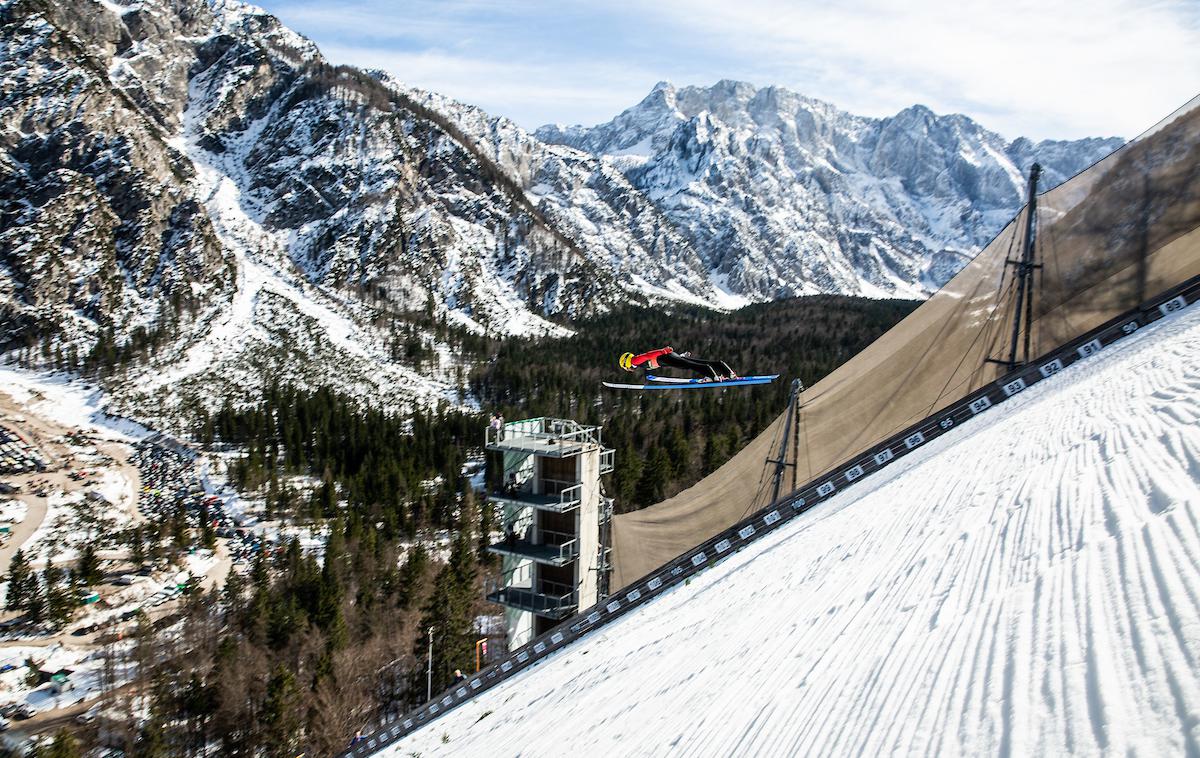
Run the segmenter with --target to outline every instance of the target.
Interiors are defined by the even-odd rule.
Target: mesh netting
[[[802,394],[795,439],[784,440],[783,415],[735,457],[693,487],[649,509],[615,516],[613,527],[614,589],[620,588],[769,503],[776,466],[766,461],[783,451],[794,465],[785,470],[785,493],[999,377],[1007,369],[985,361],[989,357],[1007,359],[1011,345],[1016,276],[1006,261],[1020,257],[1028,214],[1023,210],[976,258],[915,312],[854,358]],[[1033,318],[1028,337],[1032,359],[1200,273],[1200,111],[1195,100],[1149,132],[1037,199],[1036,232]],[[1017,335],[1023,357],[1026,334]]]

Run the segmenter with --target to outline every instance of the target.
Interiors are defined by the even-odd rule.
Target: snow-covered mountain
[[[919,108],[883,122],[856,118],[790,93],[723,83],[707,90],[658,87],[644,103],[596,130],[542,130],[549,144],[507,121],[379,74],[328,64],[314,45],[260,9],[232,0],[85,0],[71,3],[0,0],[0,351],[37,365],[100,366],[120,374],[117,408],[168,423],[174,412],[279,380],[326,385],[392,405],[456,400],[457,359],[445,324],[492,334],[562,333],[565,321],[627,302],[682,301],[724,306],[808,291],[921,294],[943,280],[1020,205],[1022,180],[1016,167],[1037,157],[1059,178],[1116,145],[1113,141],[1007,146],[963,117],[936,117]]]
[[[562,332],[546,318],[580,316],[641,295],[636,286],[619,280],[599,246],[584,248],[539,210],[519,185],[447,119],[370,74],[328,65],[312,44],[257,8],[228,0],[153,0],[124,4],[98,0],[48,4],[34,0],[8,0],[0,5],[0,194],[0,346],[41,364],[77,366],[123,358],[125,406],[145,411],[223,395],[286,375],[292,382],[332,383],[361,396],[402,404],[453,396],[451,350],[437,338],[441,319],[475,331],[511,334]],[[436,355],[414,371],[408,355]]]
[[[568,145],[603,158],[646,194],[689,241],[715,280],[737,295],[754,300],[821,292],[875,295],[924,296],[945,282],[1011,218],[1024,202],[1028,169],[1036,160],[1044,169],[1042,189],[1052,187],[1120,146],[1120,139],[1088,139],[1066,142],[1017,140],[1009,142],[963,115],[939,116],[919,104],[883,120],[845,114],[832,105],[776,87],[757,88],[744,82],[722,81],[710,87],[676,87],[661,81],[643,101],[606,123],[591,128],[544,126],[535,133],[543,141]]]

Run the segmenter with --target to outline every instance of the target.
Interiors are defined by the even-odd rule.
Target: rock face
[[[34,341],[63,327],[68,333],[59,346],[87,352],[103,327],[128,337],[134,329],[158,326],[227,297],[233,288],[233,263],[220,244],[192,183],[195,175],[189,160],[171,145],[170,101],[178,103],[182,72],[170,65],[155,71],[158,87],[116,87],[114,79],[136,80],[137,72],[158,69],[147,60],[128,67],[100,65],[122,54],[134,60],[147,28],[143,12],[131,12],[127,26],[113,12],[85,13],[71,5],[9,4],[3,7],[3,33],[0,37],[0,80],[4,94],[0,120],[0,304],[6,316],[0,326],[0,341],[10,347]]]
[[[542,210],[509,173],[446,117],[380,77],[327,64],[312,44],[257,8],[226,0],[150,0],[126,5],[100,0],[65,3],[13,0],[0,5],[0,91],[5,92],[0,120],[0,348],[37,363],[101,366],[130,374],[122,390],[133,409],[215,398],[271,380],[338,384],[355,394],[400,403],[453,397],[453,361],[442,321],[478,332],[521,334],[564,331],[548,319],[581,316],[645,294],[618,278],[599,247],[585,248]],[[414,372],[412,353],[427,356]]]
[[[754,301],[815,292],[919,296],[939,287],[1023,205],[1027,171],[1035,160],[1043,165],[1043,189],[1053,186],[1120,146],[1121,139],[1102,139],[1033,143],[1023,138],[1009,143],[962,115],[937,116],[924,106],[913,106],[890,118],[872,119],[849,115],[828,104],[776,87],[758,89],[744,82],[722,81],[708,88],[659,85],[641,102],[610,121],[592,128],[545,126],[535,132],[540,140],[573,147],[599,157],[623,172],[683,234],[715,279],[731,292]]]
[[[658,87],[641,104],[595,129],[541,129],[538,139],[510,122],[373,72],[328,65],[314,45],[259,9],[231,0],[0,0],[0,351],[36,364],[115,370],[117,407],[169,423],[174,412],[274,381],[333,386],[390,405],[458,399],[450,326],[494,334],[562,333],[560,322],[627,302],[684,301],[726,306],[798,293],[924,294],[946,278],[1021,205],[1023,165],[1041,159],[1052,179],[1071,173],[1116,145],[1111,141],[1007,144],[962,116],[938,117],[918,106],[884,121],[857,118],[783,90],[723,82],[709,89]]]

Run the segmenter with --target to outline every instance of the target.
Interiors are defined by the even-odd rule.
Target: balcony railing
[[[578,602],[575,588],[569,585],[544,580],[538,582],[536,587],[516,587],[491,584],[487,597],[489,601],[556,619],[565,618],[574,612]]]
[[[615,449],[602,449],[600,456],[599,472],[601,475],[613,472],[615,467]]]
[[[576,535],[543,529],[536,532],[537,542],[509,535],[502,541],[488,546],[488,550],[495,553],[513,555],[547,565],[562,566],[574,561],[579,552],[579,543]]]
[[[499,429],[488,426],[486,434],[486,448],[527,452],[560,457],[577,454],[587,446],[601,444],[601,427],[581,425],[572,420],[541,417],[503,424]]]
[[[542,479],[544,494],[536,494],[525,488],[492,492],[491,499],[560,513],[568,511],[579,506],[582,500],[582,484],[575,484],[549,479]]]

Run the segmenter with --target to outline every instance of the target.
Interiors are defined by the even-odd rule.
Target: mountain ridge
[[[909,297],[926,294],[959,267],[977,241],[960,227],[1004,223],[1020,205],[1017,191],[980,210],[958,194],[964,182],[918,171],[929,125],[969,125],[914,108],[872,152],[880,177],[862,169],[870,123],[786,90],[727,81],[706,89],[661,84],[625,115],[621,133],[592,126],[546,142],[509,121],[377,72],[330,64],[314,44],[259,8],[232,0],[90,0],[65,6],[33,0],[0,3],[0,82],[5,92],[0,129],[0,350],[30,365],[112,375],[116,409],[170,425],[190,408],[253,392],[281,374],[310,387],[327,385],[395,407],[463,402],[464,335],[563,335],[572,321],[622,304],[691,303],[726,309],[784,296],[822,292]],[[798,124],[830,145],[788,141]],[[983,174],[1019,183],[993,162]],[[1020,149],[1032,159],[1047,149],[1026,141]],[[1084,160],[1060,143],[1065,162]]]
[[[539,140],[570,146],[606,160],[657,203],[717,273],[751,300],[821,291],[871,295],[921,296],[939,287],[1022,206],[1029,164],[1043,163],[1043,189],[1056,185],[1123,144],[1118,138],[1033,142],[1023,137],[1009,142],[960,113],[939,116],[923,105],[910,106],[887,118],[856,117],[829,103],[773,86],[759,88],[746,82],[724,79],[709,87],[680,87],[661,81],[641,101],[605,123],[591,127],[547,125],[534,131]]]

